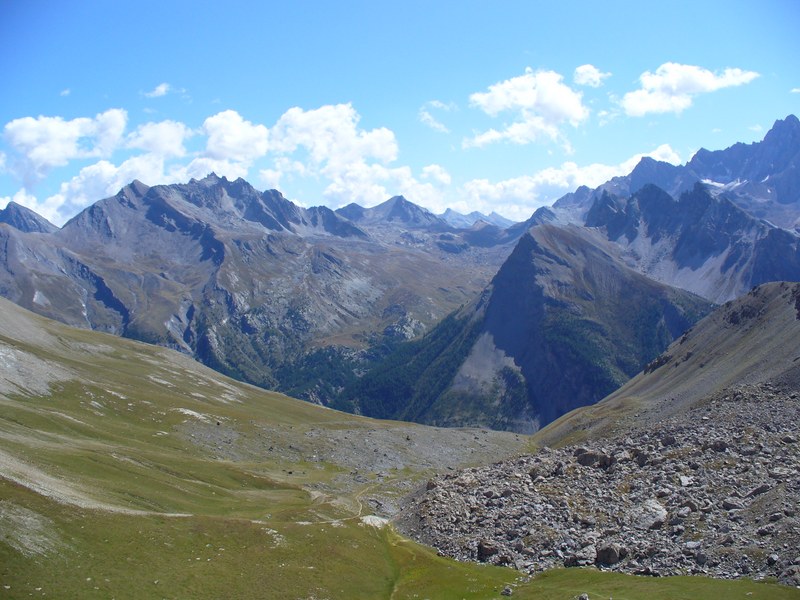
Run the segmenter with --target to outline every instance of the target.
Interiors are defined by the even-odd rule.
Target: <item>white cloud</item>
[[[205,156],[200,156],[192,160],[188,165],[176,167],[170,170],[170,176],[173,181],[180,182],[185,182],[192,178],[201,179],[212,172],[220,176],[224,176],[230,180],[234,180],[241,177],[247,179],[249,171],[249,164],[225,159],[217,159]]]
[[[648,156],[658,160],[676,164],[680,163],[680,157],[669,145],[664,144],[650,152],[635,155],[617,165],[609,165],[598,163],[582,166],[574,162],[565,162],[561,166],[544,169],[533,174],[509,179],[493,183],[486,179],[477,179],[466,182],[462,188],[464,202],[453,207],[457,210],[477,210],[487,213],[493,210],[518,220],[525,220],[539,207],[549,205],[563,195],[582,185],[594,188],[614,177],[630,173],[643,156]]]
[[[208,137],[205,156],[214,160],[240,162],[249,165],[252,161],[265,155],[268,149],[269,133],[267,127],[261,124],[256,125],[244,119],[235,110],[227,110],[207,118],[203,123],[202,130]]]
[[[582,85],[596,88],[602,86],[603,80],[611,76],[611,72],[602,72],[596,67],[590,64],[584,64],[575,69],[573,77],[574,82],[578,85]]]
[[[679,113],[691,106],[694,96],[728,87],[744,85],[759,77],[758,73],[729,67],[718,74],[698,66],[670,63],[664,63],[654,73],[647,71],[640,76],[641,89],[625,94],[621,102],[623,108],[629,116],[643,116],[650,113],[665,113],[670,112]]]
[[[283,173],[277,169],[263,169],[259,171],[259,178],[265,187],[265,189],[279,189]]]
[[[581,94],[574,91],[563,83],[563,76],[553,71],[533,71],[528,67],[525,74],[490,86],[488,92],[475,93],[470,96],[470,104],[479,108],[491,116],[495,116],[501,112],[508,110],[532,110],[554,122],[568,121],[576,125],[588,116],[588,111],[581,103]]]
[[[124,111],[112,110],[94,117],[66,121],[59,117],[26,118],[11,122],[6,128],[6,138],[29,172],[42,177],[53,167],[67,165],[72,159],[96,156],[105,159],[84,167],[46,200],[38,202],[32,194],[28,197],[35,210],[59,224],[92,202],[111,195],[135,178],[151,185],[186,181],[191,178],[201,178],[213,171],[228,178],[247,177],[254,163],[270,153],[271,163],[259,170],[259,179],[270,187],[278,187],[281,181],[306,178],[322,182],[324,196],[331,205],[355,201],[372,206],[399,192],[421,203],[441,202],[444,187],[449,185],[449,174],[439,165],[430,165],[423,170],[420,182],[408,166],[392,166],[399,152],[394,133],[386,128],[364,129],[359,126],[360,117],[350,104],[323,106],[315,110],[290,109],[280,117],[271,130],[264,125],[248,121],[231,109],[209,116],[196,132],[181,122],[167,121],[143,123],[127,136],[123,136],[127,116]],[[206,135],[206,148],[180,162],[173,160],[187,157],[186,140],[193,135]],[[129,156],[120,163],[110,156],[115,149],[126,149]]]
[[[792,88],[790,91],[790,93],[800,93],[800,88]]]
[[[433,100],[425,103],[419,110],[419,121],[434,130],[443,133],[450,133],[450,130],[433,115],[430,110],[452,111],[456,105],[444,103],[438,100]]]
[[[470,97],[470,104],[493,117],[507,111],[516,113],[517,121],[501,130],[491,129],[464,140],[463,147],[478,147],[505,140],[518,144],[525,144],[539,140],[543,137],[555,141],[563,141],[559,126],[565,123],[577,126],[588,118],[589,112],[582,102],[582,95],[563,83],[563,76],[553,71],[533,71],[527,68],[525,74],[491,85],[487,92],[474,93]]]
[[[450,174],[441,166],[437,164],[432,164],[422,168],[422,177],[444,185],[450,185],[452,180]]]
[[[169,183],[176,181],[173,176],[164,176],[164,159],[154,154],[142,154],[130,158],[117,166],[105,159],[83,168],[71,179],[61,184],[58,192],[39,204],[40,209],[35,209],[55,224],[60,225],[78,212],[96,201],[113,195],[134,179],[138,179],[149,185]]]
[[[164,157],[181,157],[187,154],[183,142],[194,133],[184,123],[168,120],[159,122],[150,122],[142,125],[129,135],[127,145],[130,148],[140,149]]]
[[[127,111],[120,109],[110,109],[91,118],[82,117],[67,121],[60,117],[24,117],[10,121],[4,128],[4,138],[19,156],[15,166],[15,172],[29,187],[35,180],[43,178],[52,168],[66,165],[69,161],[77,158],[108,157],[120,144],[127,122]]]
[[[31,195],[24,189],[20,189],[11,197],[7,196],[5,197],[0,197],[0,209],[6,208],[9,202],[13,201],[22,206],[35,210],[38,205],[35,196]]]
[[[158,85],[152,90],[149,92],[144,92],[143,95],[148,98],[153,98],[162,97],[174,90],[168,83],[165,82]]]
[[[284,113],[271,130],[273,149],[281,153],[292,153],[299,149],[306,151],[311,164],[328,169],[338,170],[346,165],[366,159],[374,159],[386,164],[396,159],[398,151],[396,140],[393,132],[386,128],[363,130],[358,127],[360,117],[350,103],[335,105],[325,105],[320,108],[306,111],[298,107],[291,108]]]
[[[270,150],[277,154],[272,166],[259,172],[261,179],[271,185],[278,183],[284,178],[305,177],[328,181],[323,194],[332,205],[340,205],[355,202],[370,206],[383,201],[393,194],[405,194],[416,202],[439,198],[440,193],[433,184],[416,181],[408,167],[394,167],[388,166],[397,159],[398,147],[394,133],[386,127],[366,130],[359,127],[360,117],[351,104],[338,104],[307,110],[295,106],[284,113],[270,131]]]
[[[424,108],[420,108],[419,113],[419,120],[424,124],[435,131],[442,133],[450,133],[450,131],[444,124],[439,121],[429,112]]]
[[[757,124],[748,127],[749,130],[755,132],[755,133],[759,133],[763,131],[763,127],[761,125]]]
[[[59,95],[63,97],[69,96],[71,94],[71,90],[70,88],[66,88],[62,90]]]

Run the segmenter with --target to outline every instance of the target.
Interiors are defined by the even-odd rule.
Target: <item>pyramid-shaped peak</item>
[[[46,219],[31,209],[17,203],[12,200],[7,205],[5,209],[0,210],[0,223],[5,223],[21,231],[25,232],[50,233],[58,229]]]

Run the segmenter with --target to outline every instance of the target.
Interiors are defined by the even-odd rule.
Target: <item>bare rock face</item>
[[[757,385],[739,385],[715,394],[695,408],[662,421],[653,427],[634,429],[616,439],[585,442],[578,447],[542,448],[537,454],[438,477],[404,507],[398,522],[402,530],[453,558],[509,565],[529,573],[557,567],[595,565],[604,569],[638,574],[663,575],[693,573],[725,578],[774,577],[791,586],[800,583],[800,507],[800,446],[798,433],[800,398],[796,388],[766,383]],[[598,468],[598,462],[585,457],[610,456],[614,461],[606,468]]]
[[[420,335],[444,316],[472,299],[486,284],[512,248],[512,237],[490,247],[476,247],[440,218],[402,198],[395,198],[376,208],[335,212],[325,207],[302,208],[273,190],[259,191],[243,180],[230,181],[212,174],[201,180],[150,187],[135,180],[114,196],[96,202],[58,229],[30,211],[12,203],[0,213],[0,238],[0,294],[30,310],[62,322],[178,349],[219,371],[250,383],[290,391],[293,383],[320,402],[328,401],[323,386],[313,387],[325,358],[328,374],[347,362],[348,352],[374,339],[402,340]],[[295,365],[315,349],[333,347],[343,352],[312,356],[311,374],[298,384]],[[462,249],[456,256],[439,246],[444,239]]]
[[[726,196],[699,183],[675,198],[653,184],[646,185],[626,199],[606,193],[600,195],[587,213],[586,226],[602,229],[611,241],[620,246],[627,263],[637,270],[661,282],[696,293],[713,302],[720,303],[736,298],[755,286],[770,281],[795,281],[800,279],[800,258],[798,233],[782,229],[749,213]]]

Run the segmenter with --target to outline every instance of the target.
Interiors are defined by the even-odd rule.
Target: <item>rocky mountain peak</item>
[[[450,229],[450,225],[443,219],[435,215],[428,210],[407,200],[403,195],[395,196],[380,204],[370,208],[366,208],[354,203],[348,205],[335,211],[339,215],[359,225],[385,225],[390,224],[410,228],[442,230]]]
[[[441,220],[428,210],[409,201],[402,195],[393,197],[383,204],[375,208],[382,209],[385,215],[385,219],[391,221],[399,221],[409,225],[427,225]]]
[[[769,178],[782,177],[787,169],[795,171],[800,155],[800,121],[792,114],[781,120],[777,120],[761,141],[748,144],[738,143],[724,150],[714,151],[700,149],[686,166],[697,174],[699,178],[711,180],[722,183],[729,183],[736,180],[748,181],[752,184],[767,183]],[[793,178],[799,177],[795,174]]]
[[[777,119],[764,138],[764,142],[769,144],[778,143],[783,143],[787,142],[792,143],[796,146],[800,138],[800,120],[797,116],[790,114],[784,120]]]
[[[0,210],[0,223],[5,223],[21,231],[25,232],[50,233],[57,230],[57,227],[35,212],[11,200],[5,209]]]
[[[193,184],[197,184],[206,187],[210,187],[219,183],[223,181],[227,181],[227,178],[224,176],[220,178],[216,173],[212,171],[203,178],[199,180],[192,178],[189,183],[189,185]]]
[[[682,168],[663,161],[658,161],[650,157],[643,157],[634,169],[629,176],[630,180],[629,189],[631,193],[635,193],[644,186],[650,184],[654,184],[662,188],[675,193],[679,192],[686,187],[681,180],[680,173]]]

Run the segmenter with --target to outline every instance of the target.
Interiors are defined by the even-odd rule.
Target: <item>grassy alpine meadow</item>
[[[725,598],[799,598],[798,590],[764,583],[687,578],[648,579],[576,569],[548,572],[529,580],[514,570],[449,560],[401,535],[374,514],[396,503],[437,470],[489,463],[532,449],[530,439],[512,434],[472,430],[445,430],[347,415],[228,380],[177,353],[96,333],[70,329],[3,303],[0,319],[0,598],[172,598],[423,599],[499,598],[508,585],[515,598],[572,598],[586,592],[592,598],[638,599]]]

